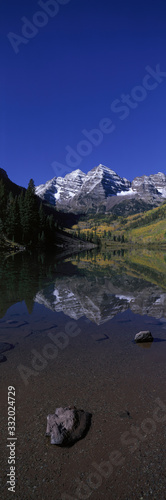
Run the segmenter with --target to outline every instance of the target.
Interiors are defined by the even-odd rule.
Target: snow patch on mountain
[[[131,188],[127,191],[122,191],[117,193],[117,196],[125,196],[134,195],[136,192],[136,190],[134,190]]]

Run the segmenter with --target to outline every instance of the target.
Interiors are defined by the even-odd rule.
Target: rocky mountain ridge
[[[125,178],[121,178],[118,174],[109,168],[101,164],[91,170],[86,174],[78,169],[63,177],[55,177],[51,180],[43,184],[36,187],[36,194],[41,198],[51,204],[56,205],[57,209],[66,212],[81,213],[106,211],[107,212],[111,211],[115,205],[122,204],[122,211],[128,200],[131,206],[144,204],[144,209],[159,205],[166,197],[166,175],[160,172],[156,174],[148,176],[137,177],[131,182]]]

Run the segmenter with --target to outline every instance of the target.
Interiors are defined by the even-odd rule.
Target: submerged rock
[[[125,412],[120,412],[119,414],[120,418],[132,418],[129,411],[126,410]]]
[[[153,340],[153,339],[152,335],[150,331],[141,331],[135,335],[135,339],[133,339],[137,342],[152,342]]]
[[[6,351],[10,350],[14,348],[14,345],[10,343],[2,342],[0,342],[0,354],[1,354]]]
[[[5,362],[7,360],[6,356],[5,356],[1,354],[0,355],[0,363]]]
[[[55,409],[55,414],[49,414],[47,417],[47,422],[46,435],[51,437],[51,444],[54,444],[64,446],[72,445],[76,441],[84,437],[90,426],[91,420],[91,414],[83,411],[84,410],[77,410],[74,406],[73,408],[69,407],[59,408]]]

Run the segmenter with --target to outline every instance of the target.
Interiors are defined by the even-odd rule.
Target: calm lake
[[[90,498],[95,500],[140,499],[148,498],[165,500],[166,496],[166,478],[165,438],[166,404],[166,252],[147,250],[106,250],[101,253],[96,250],[83,252],[63,259],[50,255],[32,255],[21,253],[1,259],[0,268],[0,316],[1,426],[3,430],[1,441],[1,499],[12,498],[6,483],[10,467],[8,463],[9,449],[7,445],[7,399],[8,385],[16,388],[16,489],[15,498],[23,500],[36,499],[74,500]],[[72,405],[92,413],[92,423],[86,437],[70,448],[62,448],[50,444],[50,438],[45,436],[47,414],[55,412],[55,408]],[[154,339],[153,343],[136,344],[133,337],[141,330],[150,330]]]

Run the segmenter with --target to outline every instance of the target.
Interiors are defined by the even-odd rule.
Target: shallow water
[[[13,348],[2,353],[5,361],[0,364],[2,409],[1,424],[3,429],[1,458],[2,478],[2,498],[9,499],[12,493],[8,492],[6,482],[9,471],[7,441],[7,388],[10,384],[16,388],[16,498],[23,500],[30,499],[63,499],[68,498],[117,499],[154,498],[164,500],[166,496],[165,469],[165,446],[164,442],[166,414],[165,382],[166,332],[166,258],[164,252],[115,250],[103,253],[88,251],[62,260],[49,255],[31,256],[22,253],[1,262],[0,270],[1,286],[0,315],[0,343],[10,343]],[[92,425],[86,437],[70,448],[61,448],[51,445],[49,438],[45,436],[47,413],[54,413],[56,407],[74,405],[92,413]],[[135,344],[134,335],[141,330],[150,330],[154,338],[153,343]],[[108,463],[101,468],[101,461]],[[165,410],[160,409],[165,404]]]

